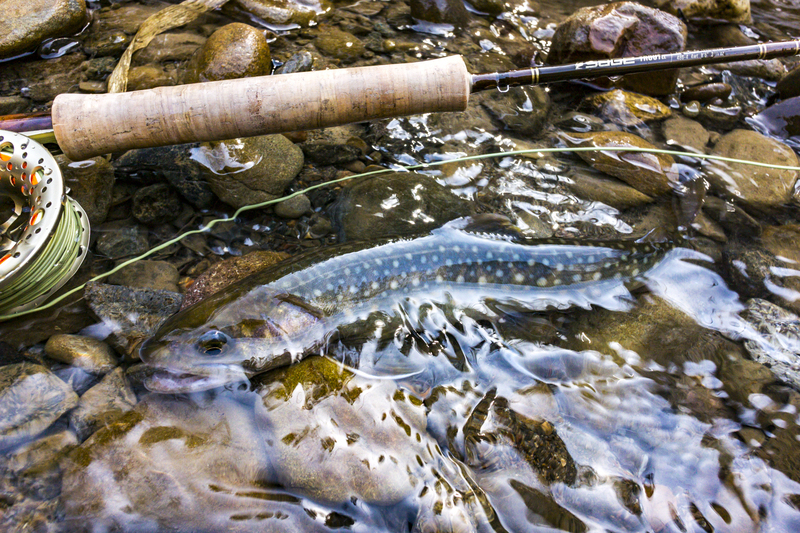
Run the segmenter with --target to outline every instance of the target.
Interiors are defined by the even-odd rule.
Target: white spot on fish
[[[514,276],[514,278],[515,282],[520,283],[521,283],[525,280],[525,276],[524,275],[520,273],[516,273]],[[542,278],[540,279],[545,279],[543,278]]]
[[[572,278],[573,282],[579,282],[582,280],[582,276],[580,274],[576,274],[575,276],[574,274]]]
[[[399,266],[399,262],[398,260],[394,260],[393,263],[392,263],[395,268],[398,268]]]
[[[593,280],[597,281],[601,279],[602,275],[600,272],[597,272],[592,276]]]
[[[502,270],[498,270],[497,272],[496,270],[495,276],[498,278],[502,278],[504,276],[504,272]]]
[[[396,290],[397,289],[399,285],[397,281],[396,280],[392,280],[390,283],[390,287],[392,290]]]
[[[537,279],[536,284],[541,287],[543,287],[547,284],[547,280],[545,277],[541,277]]]
[[[482,285],[485,284],[486,284],[487,280],[485,276],[484,277],[483,275],[478,278],[478,283]]]
[[[465,281],[465,279],[463,275],[458,275],[456,279],[456,282],[459,283],[464,283]]]

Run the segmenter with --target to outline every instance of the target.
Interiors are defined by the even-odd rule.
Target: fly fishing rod
[[[800,53],[800,40],[735,47],[586,61],[565,65],[537,67],[506,72],[471,75],[460,55],[413,63],[351,68],[237,79],[101,95],[61,94],[53,102],[51,124],[56,140],[66,156],[74,160],[130,149],[315,129],[357,122],[425,113],[466,110],[470,93],[491,89],[605,76],[614,76],[717,63],[795,55]],[[31,126],[6,125],[0,120],[0,129],[20,130]]]

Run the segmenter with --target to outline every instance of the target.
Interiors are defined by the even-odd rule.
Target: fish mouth
[[[165,368],[151,368],[143,382],[144,386],[151,392],[160,393],[186,393],[206,391],[223,387],[230,389],[240,388],[243,384],[249,388],[249,378],[240,366],[230,365],[204,365],[201,372],[176,371]]]

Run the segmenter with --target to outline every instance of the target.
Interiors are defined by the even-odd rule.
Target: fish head
[[[150,391],[170,393],[203,391],[220,387],[232,387],[246,382],[253,375],[286,365],[303,356],[318,339],[321,313],[300,299],[264,286],[259,286],[249,290],[224,290],[189,307],[170,318],[140,348],[140,358],[150,367],[144,383]]]

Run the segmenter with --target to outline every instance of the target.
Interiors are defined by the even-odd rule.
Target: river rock
[[[177,33],[165,33],[155,36],[146,47],[136,52],[133,56],[133,62],[137,64],[158,63],[166,61],[186,61],[192,58],[196,51],[206,43],[206,38],[191,32],[181,32]]]
[[[253,418],[254,395],[248,396],[247,405],[227,396],[177,398],[166,395],[148,395],[133,409],[99,430],[80,446],[72,451],[63,462],[62,502],[66,521],[78,532],[105,530],[139,531],[150,530],[257,532],[317,531],[323,528],[309,516],[302,503],[282,489],[277,489],[270,473],[270,460],[264,450],[264,439]]]
[[[506,129],[526,137],[536,138],[541,136],[544,132],[547,118],[551,107],[551,101],[547,92],[539,86],[532,87],[521,87],[512,89],[507,92],[492,91],[480,100],[480,104],[489,111],[494,118],[501,122]]]
[[[69,386],[42,366],[30,363],[20,363],[0,367],[0,451],[25,442],[45,430],[58,418],[77,404],[78,397]]]
[[[34,49],[44,40],[48,38],[72,34],[80,30],[87,18],[86,6],[84,0],[33,0],[22,2],[11,0],[6,0],[0,5],[3,15],[0,25],[0,59],[6,59]]]
[[[231,23],[216,30],[199,50],[186,77],[187,83],[221,80],[266,75],[270,73],[272,66],[269,46],[266,40],[264,33],[251,26],[241,23]]]
[[[418,20],[438,24],[444,23],[451,24],[459,28],[467,25],[469,21],[469,14],[462,0],[410,0],[410,4],[411,16]]]
[[[199,144],[182,145],[131,150],[125,153],[114,162],[115,169],[127,175],[135,175],[150,183],[156,183],[162,179],[166,179],[181,195],[185,200],[199,209],[208,209],[214,201],[214,195],[203,176],[202,167],[193,158],[192,149],[198,148]]]
[[[356,161],[362,154],[361,148],[344,143],[322,142],[317,141],[315,142],[304,142],[300,146],[306,159],[311,163],[322,166],[329,165],[340,165]]]
[[[311,203],[308,197],[304,194],[300,194],[289,199],[283,201],[275,205],[274,211],[277,216],[290,219],[296,219],[311,211]]]
[[[679,14],[694,23],[716,23],[723,21],[746,24],[751,22],[750,0],[655,0],[655,6],[675,15]]]
[[[222,289],[229,285],[254,273],[269,267],[289,257],[288,254],[271,251],[256,251],[240,256],[229,257],[213,265],[195,280],[186,291],[181,309],[185,308]]]
[[[212,191],[224,202],[236,208],[254,204],[277,198],[301,170],[304,160],[302,150],[282,135],[268,135],[210,143],[205,143],[191,150],[193,159],[202,166],[203,174],[209,183]]]
[[[447,221],[470,214],[470,204],[452,193],[433,179],[422,174],[393,172],[354,180],[343,191],[334,208],[333,216],[341,234],[346,240],[369,240],[394,235],[422,234],[440,226]]]
[[[723,100],[727,99],[732,91],[731,85],[727,83],[718,82],[716,83],[706,83],[690,87],[681,92],[680,96],[680,100],[684,102],[698,101],[702,103],[706,102],[715,98],[719,98]]]
[[[142,260],[128,266],[112,275],[108,278],[108,282],[115,285],[121,285],[134,288],[142,288],[156,290],[162,290],[174,292],[179,292],[178,283],[180,276],[178,270],[173,264],[166,261]]]
[[[92,374],[106,374],[117,366],[116,358],[110,346],[104,342],[90,337],[66,334],[58,334],[50,337],[45,345],[45,353],[50,358],[82,369]]]
[[[752,358],[768,367],[779,379],[790,384],[800,390],[800,317],[763,299],[752,299],[747,302],[747,308],[742,317],[751,324],[759,334],[758,338],[745,340],[745,347]]]
[[[234,0],[230,6],[236,7],[269,23],[278,24],[295,24],[306,26],[316,19],[318,15],[328,10],[330,6],[328,0]]]
[[[800,96],[800,64],[787,73],[776,85],[775,88],[782,99],[786,99]]]
[[[707,178],[712,187],[718,191],[731,197],[736,198],[756,208],[767,209],[783,205],[791,200],[797,178],[797,170],[779,170],[767,167],[760,167],[739,163],[729,163],[706,161],[703,166]],[[712,151],[713,155],[751,160],[768,164],[798,166],[798,159],[793,150],[781,142],[749,130],[736,130],[721,137]]]
[[[11,96],[0,96],[0,116],[27,112],[30,106],[30,100],[21,96],[13,95]]]
[[[176,71],[171,67],[168,71],[168,66],[156,63],[151,63],[146,65],[131,67],[128,73],[127,91],[150,89],[163,86],[172,86],[178,84],[178,76]]]
[[[800,135],[800,96],[795,96],[784,100],[768,107],[748,120],[755,128],[764,133],[781,138],[786,138]]]
[[[122,368],[118,368],[105,376],[101,382],[91,388],[82,395],[77,406],[70,414],[70,427],[75,433],[79,441],[83,441],[99,428],[108,426],[114,421],[133,408],[136,403],[136,397],[126,378]]]
[[[690,151],[700,153],[704,153],[710,137],[709,133],[699,122],[679,116],[675,116],[664,122],[663,127],[663,131],[666,144],[684,149]]]
[[[582,102],[581,107],[593,110],[598,115],[613,123],[628,127],[639,125],[643,122],[666,119],[671,116],[672,112],[670,108],[654,98],[617,89],[612,91],[601,93],[588,97]]]
[[[639,191],[650,196],[658,196],[671,191],[671,184],[677,183],[678,173],[675,163],[671,156],[663,154],[616,151],[589,151],[575,153],[594,168],[621,179]],[[562,133],[559,137],[571,147],[639,147],[655,149],[655,147],[643,139],[630,133],[610,132],[574,133]]]
[[[427,493],[423,487],[435,479],[429,472],[435,470],[446,477],[450,466],[437,451],[436,443],[426,432],[426,410],[421,400],[408,395],[391,380],[374,380],[354,375],[332,360],[320,357],[313,357],[273,373],[256,387],[262,402],[256,406],[256,417],[280,484],[320,501],[338,503],[356,498],[368,504],[393,505],[411,496]]]
[[[153,335],[159,326],[170,316],[181,308],[182,294],[162,290],[138,289],[94,282],[87,285],[84,292],[84,297],[93,312],[99,317],[112,333],[107,340],[120,353],[133,360],[138,359],[137,346],[148,337]]]
[[[618,180],[598,176],[594,176],[577,171],[574,175],[564,180],[567,187],[570,191],[581,198],[591,201],[597,201],[618,209],[625,209],[639,206],[653,202],[653,198]]]
[[[132,200],[132,215],[140,223],[151,226],[161,224],[175,217],[175,215],[181,211],[182,205],[178,194],[167,184],[161,183],[140,188],[134,194]]]
[[[138,225],[130,225],[131,221],[113,221],[93,230],[99,237],[95,245],[95,250],[99,255],[104,256],[110,259],[117,259],[130,256],[140,255],[148,250],[147,230],[143,227]]]
[[[677,18],[664,12],[632,2],[617,2],[598,6],[580,8],[557,27],[551,45],[548,62],[555,65],[583,61],[677,52],[684,51],[687,33],[686,26]],[[654,96],[666,95],[673,92],[678,74],[677,70],[671,70],[624,76],[620,86],[636,92]]]
[[[314,40],[314,45],[320,53],[327,57],[339,60],[344,64],[348,64],[357,60],[365,53],[366,49],[361,40],[351,33],[334,28],[328,27],[321,27],[320,32]]]
[[[742,114],[742,109],[739,105],[719,106],[710,103],[700,108],[698,119],[702,124],[709,128],[724,131],[730,131],[737,125]]]
[[[713,65],[713,69],[721,72],[727,70],[736,75],[740,76],[755,77],[770,81],[777,81],[783,78],[786,73],[786,68],[780,60],[776,59],[764,60],[766,59],[755,59],[726,63],[721,63]]]
[[[111,206],[111,192],[115,182],[114,169],[105,157],[96,157],[89,160],[75,162],[68,160],[64,155],[59,155],[55,157],[63,176],[65,184],[70,190],[70,196],[79,203],[86,212],[91,225],[97,225],[105,221]]]
[[[5,457],[4,466],[6,475],[11,474],[18,491],[35,500],[49,500],[57,497],[61,487],[61,472],[58,462],[78,444],[75,434],[67,429],[46,436],[19,447]]]

